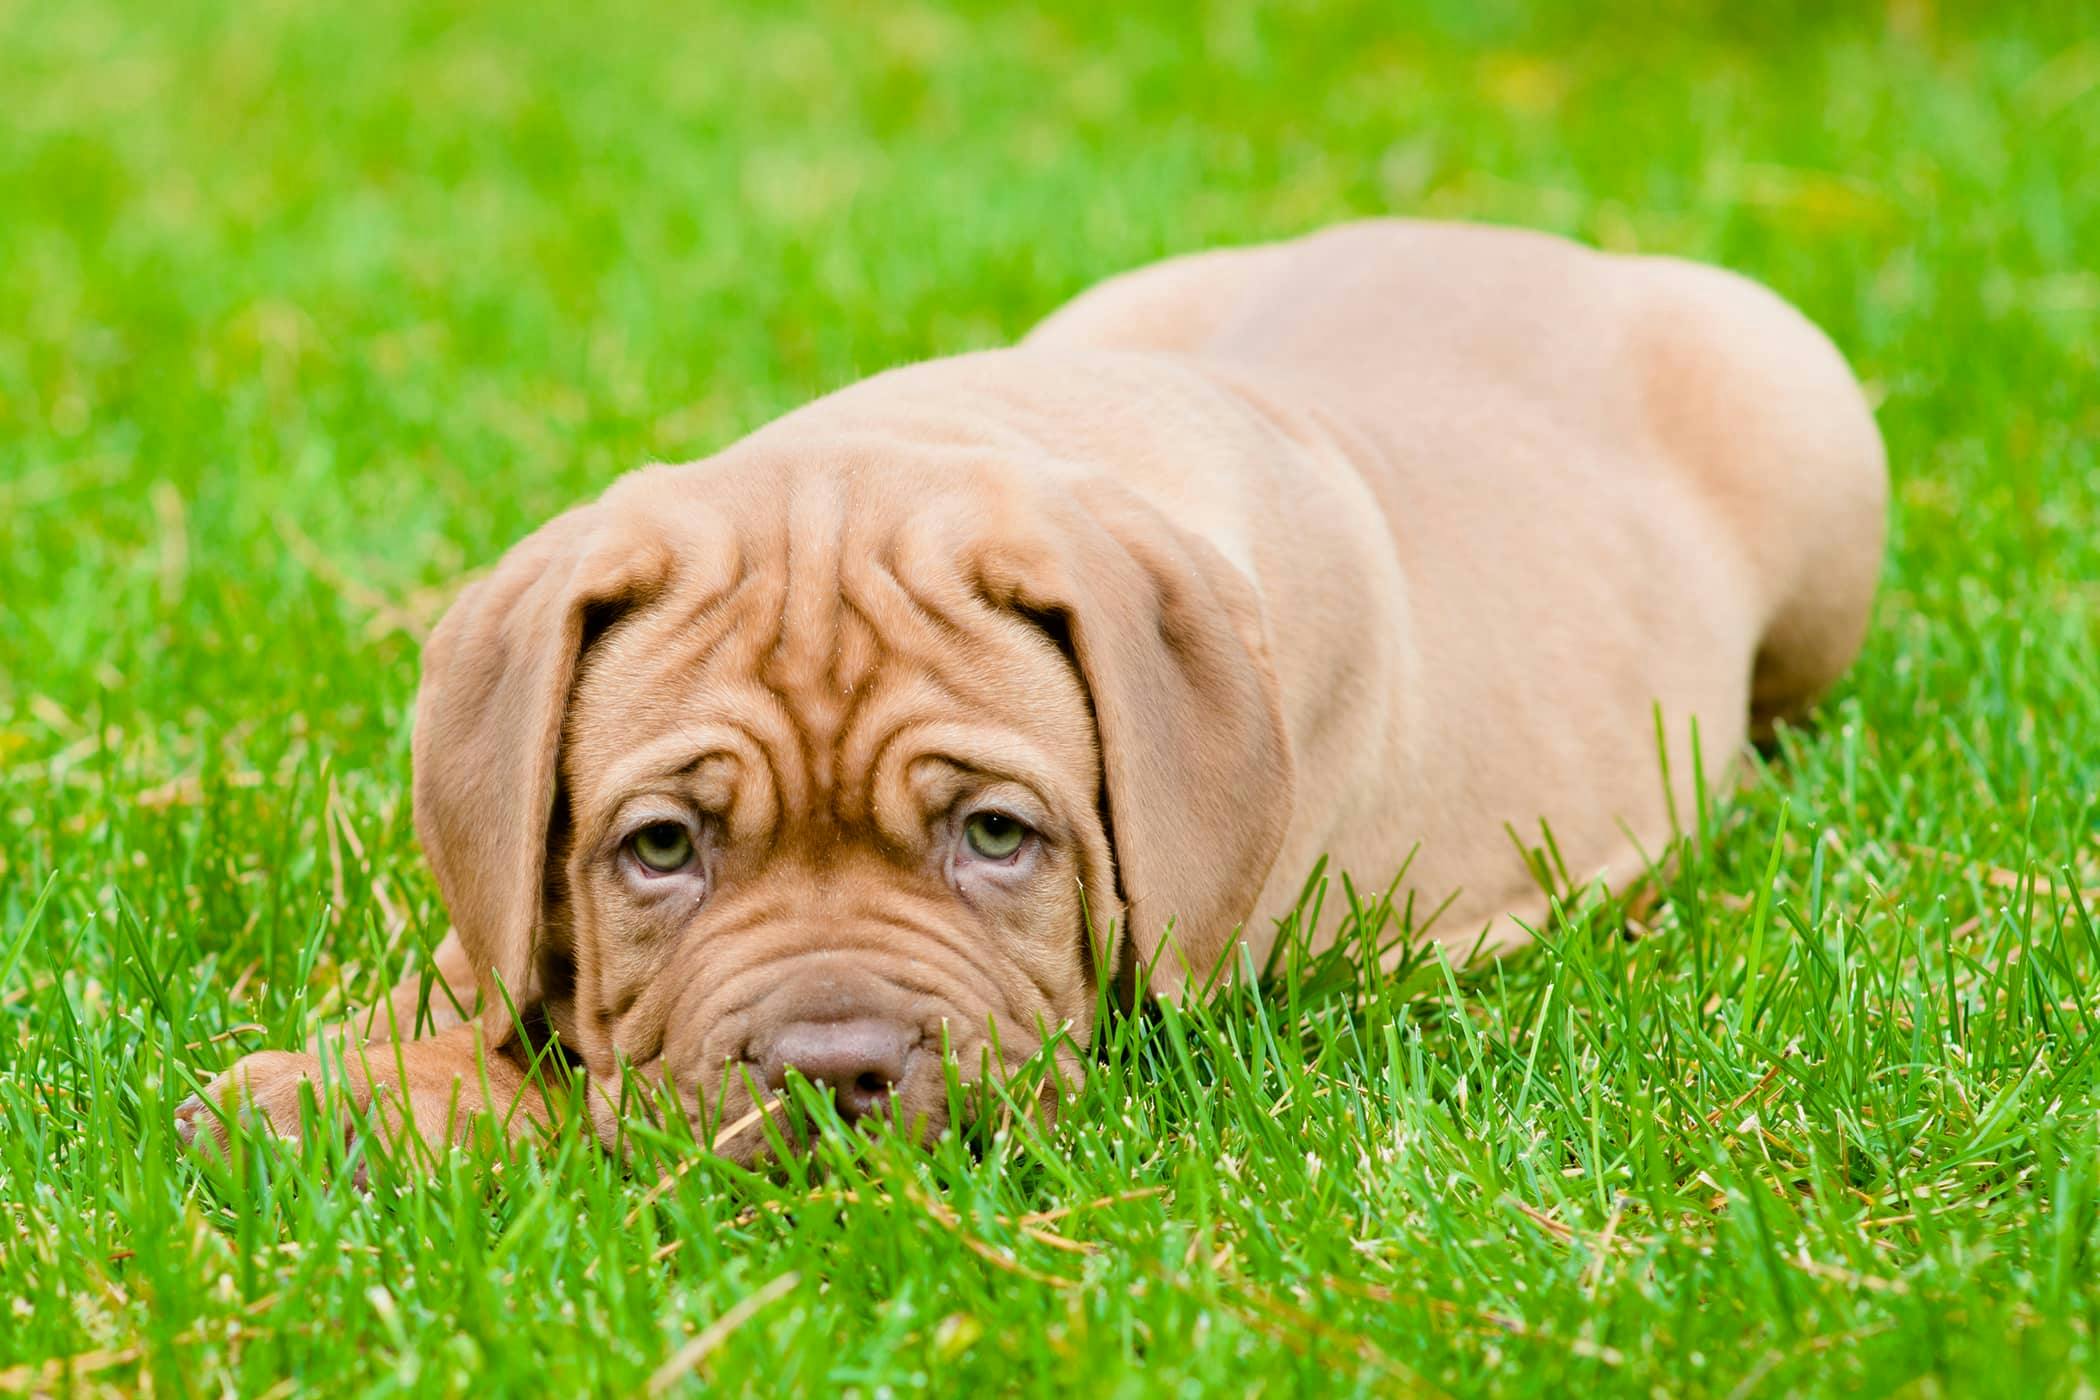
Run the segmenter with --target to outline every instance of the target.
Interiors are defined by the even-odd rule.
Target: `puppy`
[[[895,1113],[931,1135],[946,1128],[943,1054],[971,1076],[1086,1042],[1099,993],[1182,995],[1266,949],[1319,856],[1380,886],[1406,861],[1406,893],[1454,951],[1521,944],[1545,901],[1507,831],[1549,828],[1572,871],[1608,882],[1637,875],[1695,799],[1693,774],[1725,775],[1748,736],[1804,709],[1856,654],[1881,565],[1886,489],[1883,447],[1859,386],[1830,342],[1776,296],[1734,275],[1668,259],[1606,256],[1530,232],[1381,220],[1271,246],[1186,256],[1109,281],[1056,313],[1016,347],[897,369],[810,404],[702,463],[643,469],[522,541],[447,614],[428,646],[414,739],[416,825],[455,924],[436,961],[450,993],[416,1040],[417,984],[404,983],[347,1066],[349,1095],[441,1139],[486,1107],[522,1124],[545,1113],[519,1068],[541,1026],[587,1069],[596,1125],[609,1136],[623,1092],[668,1086],[727,1154],[759,1152],[758,1110],[792,1068],[828,1088],[843,1118]],[[207,1091],[292,1131],[313,1055],[255,1054]],[[193,1099],[179,1116],[218,1131],[220,1115]]]

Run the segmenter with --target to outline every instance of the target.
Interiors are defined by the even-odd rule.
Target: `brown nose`
[[[918,1037],[915,1031],[899,1022],[868,1018],[843,1021],[791,1023],[777,1031],[761,1063],[768,1088],[784,1088],[786,1068],[793,1067],[807,1080],[827,1088],[841,1117],[850,1122],[882,1110],[893,1087],[904,1078],[908,1056]]]

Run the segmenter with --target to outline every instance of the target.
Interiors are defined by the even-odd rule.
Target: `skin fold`
[[[1016,347],[895,369],[808,405],[704,462],[643,469],[524,540],[454,605],[428,646],[415,735],[416,822],[456,926],[436,957],[447,987],[419,1037],[414,979],[337,1041],[354,1090],[435,1139],[456,1135],[485,1106],[521,1130],[546,1112],[516,1071],[543,1027],[586,1069],[593,1122],[608,1141],[633,1090],[672,1094],[729,1156],[763,1151],[756,1111],[793,1067],[830,1090],[843,1116],[898,1114],[929,1135],[947,1127],[942,1055],[968,1080],[1050,1052],[1074,1076],[1098,1004],[1186,994],[1249,948],[1258,961],[1318,857],[1380,888],[1403,863],[1423,936],[1460,951],[1521,945],[1545,904],[1508,832],[1548,827],[1577,878],[1625,881],[1667,846],[1698,770],[1721,782],[1749,737],[1805,709],[1857,653],[1881,563],[1887,488],[1881,441],[1855,379],[1826,338],[1774,295],[1731,274],[1667,259],[1614,257],[1517,230],[1378,220],[1275,245],[1186,256],[1109,281],[1060,310]],[[288,1132],[315,1054],[250,1055],[177,1112],[193,1133],[245,1104]]]

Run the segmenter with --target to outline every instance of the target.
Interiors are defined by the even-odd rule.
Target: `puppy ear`
[[[1103,766],[1107,817],[1129,948],[1148,968],[1151,991],[1172,997],[1205,984],[1232,950],[1239,926],[1249,919],[1282,843],[1292,808],[1293,767],[1278,687],[1252,585],[1211,545],[1114,484],[1100,482],[1045,504],[1054,528],[1049,544],[1013,561],[1009,602],[1060,629],[1092,701]]]
[[[485,1032],[492,1046],[503,1044],[513,1031],[512,1006],[521,1014],[539,1001],[534,952],[542,919],[550,818],[556,794],[560,736],[579,660],[591,634],[661,583],[666,565],[661,550],[600,504],[563,514],[512,548],[489,576],[469,587],[448,610],[426,645],[413,737],[414,821],[457,933],[476,970]]]

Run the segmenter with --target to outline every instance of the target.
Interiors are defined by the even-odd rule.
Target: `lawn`
[[[1105,6],[651,5],[0,0],[0,1209],[0,1391],[626,1393],[691,1376],[734,1390],[1145,1392],[2088,1393],[2100,1369],[2100,285],[2100,46],[2078,4],[1726,5],[1526,4]],[[1162,254],[1386,211],[1513,222],[1725,263],[1772,284],[1832,331],[1877,400],[1896,482],[1892,559],[1867,653],[1817,717],[1705,812],[1668,878],[1616,900],[1572,896],[1537,949],[1492,966],[1375,975],[1342,956],[1300,961],[1214,1006],[1114,1022],[1083,1097],[1052,1126],[1013,1121],[923,1150],[878,1138],[756,1177],[645,1133],[624,1166],[569,1128],[539,1150],[467,1154],[351,1192],[339,1147],[303,1158],[259,1143],[214,1168],[182,1151],[168,1118],[197,1078],[377,992],[445,923],[410,827],[408,739],[420,641],[452,588],[540,520],[644,461],[695,458],[810,396],[889,364],[1006,341],[1090,281]],[[1388,870],[1326,885],[1322,926],[1372,932]]]

